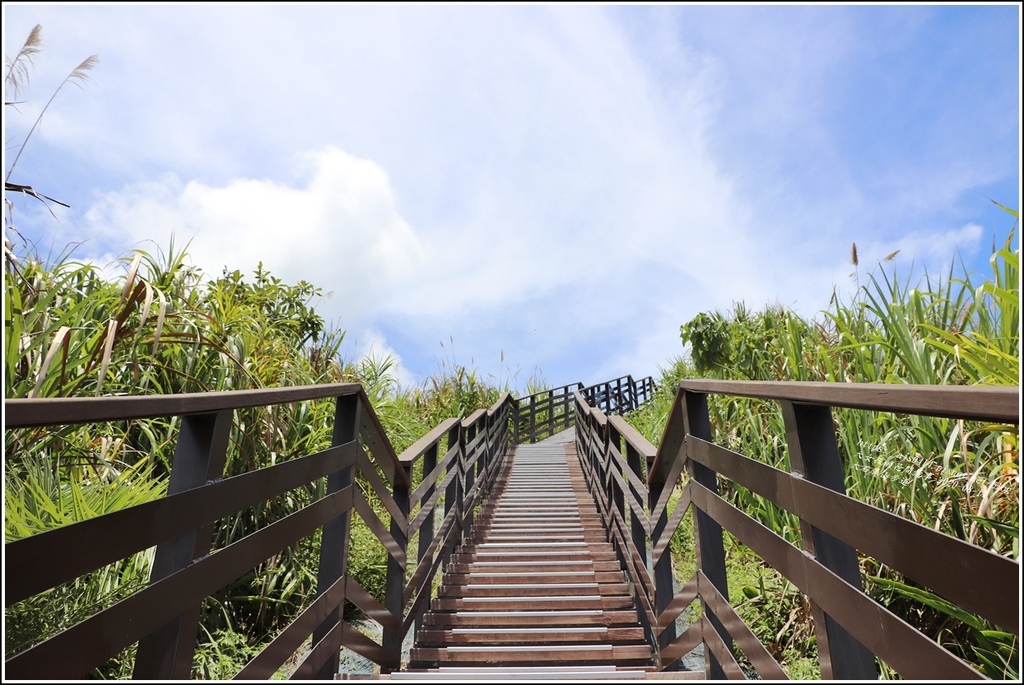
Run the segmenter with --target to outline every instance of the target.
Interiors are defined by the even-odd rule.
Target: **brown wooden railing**
[[[79,679],[136,643],[135,679],[188,679],[191,673],[202,602],[273,555],[319,530],[321,539],[318,591],[308,607],[235,676],[244,679],[268,679],[312,637],[311,648],[291,677],[333,678],[338,671],[340,648],[347,647],[390,671],[400,668],[402,640],[427,607],[435,574],[472,520],[473,509],[494,478],[511,436],[509,429],[515,405],[507,393],[489,409],[476,412],[464,420],[449,419],[397,456],[360,386],[354,383],[264,390],[159,396],[4,401],[7,429],[181,416],[167,496],[155,501],[11,542],[4,546],[5,608],[155,545],[156,555],[148,587],[5,660],[6,679]],[[236,409],[321,400],[335,402],[333,438],[328,449],[223,479],[226,450]],[[220,549],[211,550],[212,528],[215,521],[326,477],[325,497]],[[385,601],[383,605],[347,573],[348,530],[355,511],[388,552]],[[344,620],[343,609],[348,600],[383,627],[381,644],[369,639]],[[388,522],[380,520],[356,483],[357,473],[386,508]]]
[[[320,530],[318,589],[309,606],[234,677],[246,679],[269,679],[311,639],[311,646],[291,677],[334,678],[343,646],[378,664],[384,673],[401,668],[402,641],[427,610],[437,573],[471,524],[474,510],[495,478],[502,457],[513,442],[536,440],[573,425],[573,392],[581,390],[609,409],[631,409],[652,396],[654,380],[625,377],[586,388],[577,383],[516,401],[506,393],[495,404],[464,419],[449,418],[397,456],[359,384],[346,384],[160,396],[4,400],[6,430],[177,417],[181,420],[166,497],[4,544],[5,608],[153,547],[157,548],[148,587],[5,660],[5,676],[14,679],[79,679],[138,642],[133,676],[138,679],[186,679],[191,676],[202,602],[276,554]],[[333,437],[329,448],[225,479],[224,474],[230,434],[239,409],[318,401],[334,401]],[[326,496],[220,549],[212,550],[214,522],[326,478]],[[347,571],[347,558],[352,512],[361,517],[388,554],[383,605]],[[381,643],[366,637],[343,618],[347,601],[381,626]],[[357,484],[357,479],[368,485],[387,513],[382,521]]]
[[[180,416],[180,426],[167,495],[154,501],[5,544],[5,608],[149,548],[157,548],[149,586],[5,661],[7,679],[79,679],[137,642],[136,679],[189,678],[202,602],[273,555],[319,530],[321,539],[318,591],[307,607],[235,676],[244,679],[270,678],[296,653],[304,654],[292,677],[334,678],[343,646],[392,671],[401,667],[402,641],[427,609],[437,571],[462,538],[511,441],[574,423],[584,471],[633,585],[642,622],[665,670],[698,645],[704,645],[708,677],[743,677],[732,650],[739,647],[762,678],[784,678],[785,673],[730,606],[722,538],[724,528],[799,588],[813,605],[823,677],[874,680],[876,657],[905,677],[919,679],[976,679],[982,674],[869,598],[861,589],[858,552],[891,568],[1019,638],[1019,563],[847,497],[831,411],[837,407],[1019,424],[1019,388],[929,387],[848,384],[682,381],[658,450],[616,415],[609,416],[590,401],[621,412],[650,397],[654,384],[625,378],[585,388],[575,385],[567,408],[561,391],[521,404],[506,394],[489,409],[446,421],[397,456],[360,386],[351,384],[172,396],[4,401],[7,430]],[[223,479],[229,432],[237,410],[318,400],[334,402],[332,442],[327,449]],[[716,393],[781,403],[792,474],[775,469],[713,443],[707,401]],[[211,549],[214,522],[293,490],[326,480],[325,496],[221,549]],[[364,521],[389,555],[384,600],[380,603],[349,574],[346,562],[352,513]],[[741,485],[797,516],[802,523],[803,548],[790,544],[718,496],[719,478]],[[679,593],[675,593],[669,540],[692,507],[700,567]],[[350,602],[383,627],[379,644],[345,621],[344,603]],[[703,617],[677,635],[676,618],[699,598]],[[356,479],[370,488],[388,513],[380,520]]]
[[[708,678],[745,678],[732,650],[737,646],[763,679],[785,679],[786,673],[729,605],[722,530],[728,531],[796,586],[812,603],[822,678],[876,679],[876,657],[904,677],[923,680],[983,678],[980,672],[876,602],[862,590],[858,554],[870,557],[1019,638],[1020,565],[1015,561],[848,497],[832,414],[837,407],[983,421],[1019,425],[1019,388],[968,387],[688,380],[681,382],[658,450],[621,419],[591,407],[582,393],[575,393],[578,450],[612,538],[636,588],[637,604],[663,669],[676,669],[680,658],[703,644]],[[792,474],[781,471],[713,443],[707,395],[740,396],[781,403]],[[803,548],[792,545],[719,496],[719,479],[739,484],[800,518]],[[669,542],[689,508],[693,510],[699,568],[678,594],[674,590]],[[678,636],[675,621],[696,598],[702,603],[702,617]],[[670,512],[673,490],[681,495]]]
[[[516,444],[531,444],[555,434],[572,426],[574,422],[575,392],[580,392],[586,400],[589,406],[597,408],[608,414],[626,414],[653,398],[655,387],[653,378],[649,376],[638,381],[629,375],[586,387],[581,383],[571,384],[533,394],[516,400],[515,439]]]

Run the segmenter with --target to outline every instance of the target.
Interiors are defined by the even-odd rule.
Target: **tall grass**
[[[835,296],[820,320],[807,321],[776,305],[755,313],[739,302],[729,313],[706,312],[680,327],[684,344],[689,344],[689,360],[676,360],[660,384],[671,389],[629,419],[656,445],[679,377],[700,375],[734,379],[933,384],[1020,385],[1019,255],[1015,225],[990,258],[991,273],[984,276],[957,269],[955,260],[940,279],[926,274],[916,281],[898,274],[895,253],[858,279],[858,288],[850,303]],[[838,409],[834,413],[849,495],[1000,554],[1019,559],[1019,430],[1017,426]],[[1019,658],[1015,642],[976,618],[953,614],[940,598],[866,559],[862,565],[868,593],[905,612],[909,621],[952,647],[993,677],[1016,676]],[[782,414],[776,404],[739,398],[710,397],[709,405],[716,443],[788,471]],[[735,504],[790,541],[799,544],[799,522],[792,514],[732,483],[724,492]],[[750,624],[772,625],[771,616],[787,614],[778,601],[768,601],[753,583],[741,583],[745,593],[739,609]],[[801,661],[814,653],[796,622],[769,637],[777,656]],[[767,571],[768,585],[786,586],[777,574]]]

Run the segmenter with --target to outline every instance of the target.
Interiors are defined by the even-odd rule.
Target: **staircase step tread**
[[[621,572],[621,568],[617,562],[609,560],[605,561],[579,560],[569,559],[544,561],[533,559],[520,561],[479,561],[471,563],[451,563],[447,568],[447,573],[454,575],[477,573],[527,573],[546,574],[552,571],[571,571],[578,569],[593,573]]]
[[[432,602],[432,608],[443,611],[464,610],[498,610],[506,608],[513,604],[521,608],[546,608],[559,609],[563,608],[582,609],[635,609],[631,597],[623,595],[612,597],[590,596],[542,597],[490,597],[468,598],[435,598]]]
[[[619,646],[604,644],[597,645],[585,644],[567,645],[495,646],[460,646],[440,648],[412,648],[409,662],[439,662],[506,663],[530,663],[557,662],[563,664],[579,663],[584,664],[598,660],[603,663],[637,660],[643,661],[651,659],[651,648],[646,645],[634,645]]]
[[[490,571],[473,571],[469,573],[445,573],[443,585],[492,584],[534,583],[575,582],[606,583],[624,583],[623,571],[607,571],[597,572],[590,568],[583,567],[578,570],[565,570],[560,566],[539,571],[535,570],[521,571],[502,570]]]
[[[577,626],[569,628],[562,626],[527,627],[467,627],[439,628],[435,630],[421,630],[417,637],[417,646],[444,646],[466,644],[505,644],[522,643],[535,644],[539,641],[543,641],[547,644],[605,642],[615,645],[626,643],[643,643],[644,638],[643,629],[638,626],[632,627]]]

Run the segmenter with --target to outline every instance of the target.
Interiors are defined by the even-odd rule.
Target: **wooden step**
[[[475,561],[470,563],[460,562],[450,563],[446,572],[454,576],[472,573],[499,573],[503,572],[543,574],[552,571],[571,571],[581,569],[594,573],[621,572],[621,568],[618,562],[614,560],[596,561],[589,559],[573,559],[551,560],[527,559],[519,561],[505,561],[492,559]]]
[[[541,667],[522,666],[514,667],[505,665],[498,667],[445,667],[432,670],[414,670],[392,673],[386,678],[397,680],[468,680],[478,682],[496,679],[501,681],[510,680],[540,680],[544,681],[563,680],[581,681],[602,680],[629,680],[646,678],[648,671],[641,668],[619,668],[602,666],[570,667],[551,666]]]
[[[534,644],[541,641],[546,644],[608,642],[612,643],[635,642],[642,643],[645,638],[641,627],[574,626],[570,631],[563,626],[527,627],[516,627],[506,628],[489,626],[487,627],[460,627],[436,630],[421,630],[417,637],[419,646],[443,646],[475,643],[494,644]]]
[[[521,610],[430,612],[425,615],[424,625],[456,627],[469,626],[528,626],[533,627],[556,626],[586,626],[597,625],[612,626],[635,625],[637,618],[636,612],[632,610],[609,610],[595,609],[573,610],[534,609]]]
[[[599,595],[604,596],[630,595],[630,586],[626,583],[568,582],[523,582],[519,583],[448,585],[442,584],[438,590],[438,598],[461,597],[467,599],[487,597],[515,598],[542,595],[548,597],[563,597]]]
[[[590,566],[574,570],[570,567],[557,566],[557,570],[550,568],[539,571],[534,569],[523,571],[502,569],[495,571],[483,571],[475,569],[468,573],[454,573],[450,571],[444,575],[444,583],[452,585],[483,584],[499,584],[561,582],[625,583],[624,575],[621,570],[597,572]]]
[[[497,549],[489,548],[478,550],[475,546],[466,548],[452,555],[451,563],[480,563],[530,561],[569,561],[589,559],[595,561],[616,561],[616,555],[610,545],[592,545],[585,547],[579,547],[572,549],[527,550],[522,548],[511,548]]]
[[[646,645],[578,644],[567,645],[556,644],[512,645],[451,646],[440,648],[412,648],[410,662],[429,662],[495,664],[533,664],[556,663],[564,665],[577,665],[635,662],[650,662],[652,649]]]
[[[431,609],[439,611],[487,611],[517,609],[587,609],[614,610],[635,609],[632,597],[627,594],[610,596],[592,595],[574,595],[552,596],[545,595],[501,597],[439,597],[431,600]]]

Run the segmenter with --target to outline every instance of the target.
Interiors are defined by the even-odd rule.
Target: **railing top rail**
[[[509,392],[504,392],[494,404],[487,410],[488,416],[493,416],[499,412],[504,405],[514,402],[513,398]]]
[[[468,428],[478,421],[481,417],[487,414],[487,408],[476,409],[472,414],[462,420],[462,427]]]
[[[992,386],[901,385],[896,384],[781,381],[734,381],[695,379],[687,379],[679,383],[679,389],[708,394],[721,394],[813,404],[950,418],[985,420],[1019,424],[1020,406],[1020,387]]]
[[[516,402],[523,402],[542,395],[548,396],[559,391],[564,391],[570,389],[586,392],[612,385],[618,383],[637,383],[631,375],[624,375],[619,377],[586,386],[581,382],[569,383],[540,391],[526,396],[520,397],[515,399]],[[653,378],[649,377],[645,377],[638,382],[641,384],[649,380],[653,384]],[[571,393],[564,393],[568,395]]]
[[[657,448],[644,437],[631,425],[623,418],[617,415],[608,416],[608,421],[621,436],[642,456],[650,463],[654,458],[657,452]]]
[[[515,401],[520,403],[542,395],[550,395],[554,392],[571,388],[577,389],[585,387],[579,382],[572,382],[561,386],[557,386],[517,398],[515,398]]]
[[[15,428],[163,417],[217,412],[223,410],[263,406],[357,394],[363,391],[358,383],[341,383],[306,386],[142,396],[115,396],[111,397],[4,399],[5,428]]]

